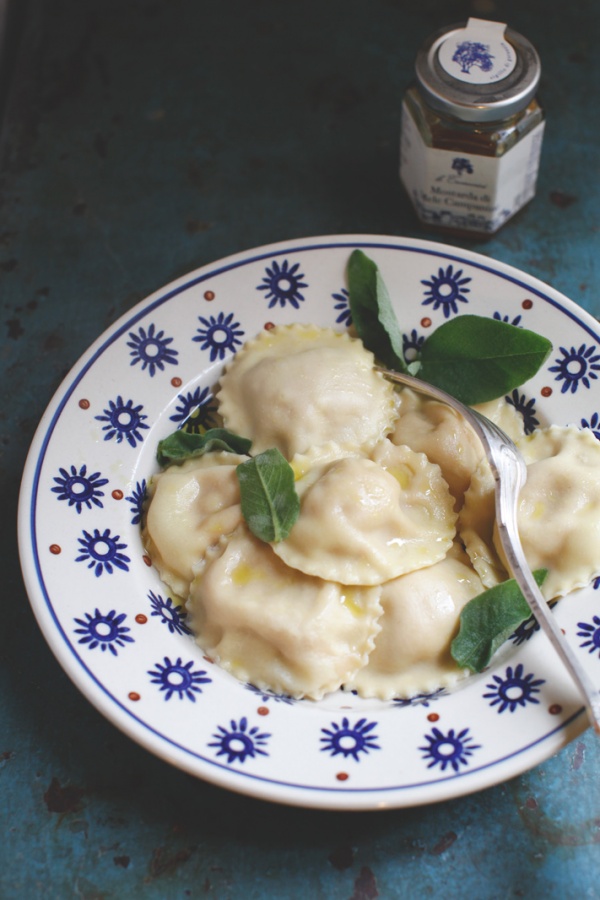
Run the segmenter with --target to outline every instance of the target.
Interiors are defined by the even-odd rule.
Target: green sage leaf
[[[514,579],[510,579],[472,598],[461,610],[459,631],[451,644],[451,655],[457,664],[474,672],[480,672],[487,666],[494,653],[510,636],[521,623],[531,616],[531,610]],[[538,569],[533,574],[538,585],[542,584],[548,573],[548,569]]]
[[[270,449],[239,465],[236,470],[240,487],[242,513],[252,533],[261,540],[268,542],[277,542],[285,539],[298,518],[300,507],[300,501],[295,489],[294,471],[278,449]]]
[[[201,456],[208,452],[215,451],[225,451],[237,454],[247,454],[251,446],[251,441],[245,438],[240,437],[222,428],[208,429],[204,434],[189,433],[180,429],[159,442],[157,449],[157,460],[160,466],[164,467],[174,463],[182,463],[188,459]]]
[[[437,328],[425,341],[421,349],[419,377],[446,391],[465,404],[472,405],[495,399],[507,394],[533,377],[546,360],[552,349],[551,341],[536,333],[495,319],[473,315],[460,315]]]
[[[356,249],[351,254],[347,269],[350,308],[354,325],[364,344],[384,366],[405,372],[406,368],[402,348],[402,337],[386,286],[376,264],[360,250]]]

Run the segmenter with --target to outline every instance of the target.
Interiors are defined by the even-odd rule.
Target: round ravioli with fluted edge
[[[380,631],[375,640],[375,647],[366,666],[359,670],[347,689],[356,691],[360,696],[385,700],[413,697],[417,694],[430,693],[442,687],[449,687],[468,675],[468,671],[460,669],[451,657],[450,644],[458,630],[460,612],[467,602],[485,589],[462,549],[455,544],[443,560],[429,567],[403,575],[382,585],[381,603],[383,608]]]
[[[298,479],[296,486],[300,499],[300,514],[287,539],[272,545],[275,553],[288,565],[305,573],[344,584],[367,585],[380,584],[403,573],[432,564],[443,558],[451,545],[455,532],[456,515],[453,510],[453,499],[438,467],[407,447],[396,447],[385,438],[374,450],[371,458],[350,455],[317,463]]]
[[[208,548],[218,543],[222,535],[232,532],[242,520],[239,485],[236,473],[236,466],[250,457],[224,452],[210,452],[200,457],[188,460],[180,465],[173,465],[152,477],[148,491],[149,499],[142,536],[146,550],[164,582],[180,597],[186,598],[197,567],[201,563]]]
[[[220,414],[227,429],[252,440],[252,456],[275,446],[289,460],[297,453],[302,453],[333,440],[352,449],[368,449],[390,431],[397,414],[395,389],[373,368],[374,358],[359,339],[329,328],[296,324],[278,326],[260,333],[256,339],[248,341],[238,352],[222,376],[216,397]]]
[[[439,465],[455,499],[457,510],[461,507],[473,473],[486,454],[477,435],[465,419],[447,404],[417,395],[409,389],[403,389],[401,396],[406,395],[400,406],[400,413],[390,438],[396,444],[405,444],[417,452],[425,453],[429,460]],[[503,397],[474,407],[479,412],[499,425],[515,440],[524,435],[522,418],[512,405],[508,404]]]
[[[524,552],[531,569],[546,568],[550,571],[541,589],[546,599],[558,598],[579,587],[583,587],[600,574],[598,549],[600,545],[600,443],[591,430],[568,426],[553,425],[545,429],[541,429],[517,443],[527,465],[527,480],[520,493],[518,511],[518,526]],[[503,552],[498,536],[494,532],[494,547],[502,560]]]
[[[241,526],[210,553],[211,558],[192,584],[187,605],[196,639],[205,652],[238,679],[262,689],[297,698],[320,699],[327,693],[336,690],[365,664],[373,647],[381,616],[380,587],[349,587],[303,574],[286,566],[272,551],[271,546],[254,538],[245,525]]]

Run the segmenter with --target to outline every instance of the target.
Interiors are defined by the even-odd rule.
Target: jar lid
[[[533,97],[538,86],[541,72],[540,59],[533,45],[521,35],[499,22],[470,18],[467,22],[446,28],[430,36],[417,55],[415,67],[418,84],[429,105],[438,111],[468,122],[490,122],[507,118],[525,108]]]

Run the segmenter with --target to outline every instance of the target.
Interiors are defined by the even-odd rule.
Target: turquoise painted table
[[[376,233],[437,238],[417,227],[397,179],[400,102],[419,43],[430,31],[473,14],[505,20],[536,44],[544,65],[541,97],[548,113],[538,197],[494,238],[472,248],[526,270],[600,316],[600,120],[598,116],[600,6],[589,0],[570,5],[554,0],[457,2],[400,0],[77,0],[32,0],[11,8],[2,87],[0,266],[2,405],[0,432],[4,588],[0,648],[0,895],[4,898],[308,898],[368,900],[377,897],[571,898],[600,897],[600,742],[588,732],[536,770],[475,795],[433,806],[382,813],[331,813],[281,807],[228,793],[175,770],[130,742],[85,701],[58,666],[35,623],[21,582],[14,525],[20,474],[35,427],[59,381],[96,336],[134,303],[178,276],[230,253],[280,239],[332,233]]]

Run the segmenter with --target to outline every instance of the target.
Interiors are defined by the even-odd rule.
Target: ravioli
[[[485,589],[462,549],[453,548],[446,558],[432,566],[409,573],[389,581],[382,586],[381,603],[383,610],[381,629],[375,640],[375,647],[366,666],[359,670],[347,688],[356,691],[360,696],[385,700],[411,697],[421,693],[430,693],[442,687],[448,687],[467,675],[467,671],[459,669],[451,657],[450,644],[458,630],[460,613],[465,604]]]
[[[378,584],[411,570],[432,564],[443,558],[451,544],[455,531],[456,515],[453,511],[453,500],[437,466],[430,463],[424,455],[415,453],[407,447],[395,447],[386,439],[373,451],[373,459],[350,456],[316,465],[298,479],[296,486],[300,499],[300,514],[287,539],[273,545],[274,552],[288,565],[305,573],[345,584],[368,585]]]
[[[212,556],[192,585],[188,606],[197,641],[207,654],[238,679],[263,689],[297,698],[321,699],[324,694],[337,689],[366,663],[379,627],[381,612],[379,587],[347,587],[291,570],[274,554],[270,546],[255,539],[243,524]]]
[[[397,392],[373,367],[374,359],[360,341],[330,329],[307,325],[278,326],[245,344],[224,372],[217,398],[224,426],[252,442],[252,456],[276,446],[292,465],[301,513],[286,539],[270,545],[251,535],[241,513],[237,465],[250,457],[216,452],[168,469],[153,478],[143,532],[144,543],[163,580],[186,601],[197,643],[230,674],[267,692],[317,700],[341,687],[371,699],[408,698],[450,686],[468,673],[456,666],[449,652],[462,608],[470,599],[509,577],[495,526],[495,481],[479,439],[464,419],[444,404],[425,398],[407,388]],[[504,398],[474,408],[501,426],[516,441],[528,464],[528,479],[519,499],[519,530],[529,566],[550,569],[542,590],[547,599],[558,597],[600,576],[600,444],[590,431],[553,426],[525,438],[521,414]]]
[[[143,540],[147,550],[162,579],[179,597],[186,598],[197,567],[201,564],[207,549],[218,542],[223,534],[231,533],[242,520],[236,466],[249,457],[223,452],[213,452],[196,459],[191,459],[180,465],[174,465],[153,477],[149,490],[150,501],[147,511]]]
[[[390,430],[396,417],[396,396],[392,385],[373,369],[374,355],[366,350],[361,341],[330,329],[307,325],[275,326],[250,341],[238,352],[222,377],[217,397],[219,412],[227,428],[252,440],[252,455],[276,446],[287,459],[333,440],[351,449],[370,448]]]
[[[401,393],[409,395],[401,404],[399,417],[395,424],[391,439],[395,444],[405,444],[417,452],[425,453],[429,460],[439,465],[456,501],[456,510],[461,507],[473,473],[485,455],[483,447],[474,430],[458,412],[441,402],[416,396],[409,388]],[[500,426],[515,440],[523,436],[522,416],[503,398],[473,407]]]
[[[588,583],[600,573],[600,443],[589,428],[581,430],[573,426],[552,426],[534,433],[518,444],[528,466],[527,480],[520,493],[518,512],[519,531],[525,556],[532,569],[547,568],[549,572],[541,591],[547,599],[557,598]],[[498,556],[504,558],[499,538],[495,534],[494,543]]]

